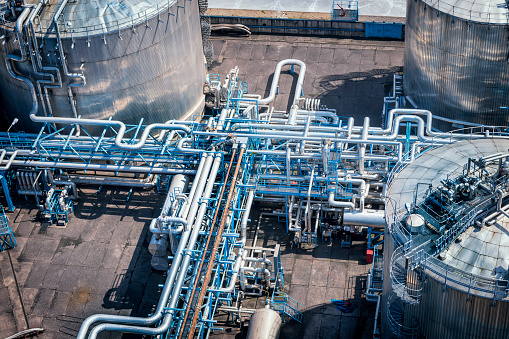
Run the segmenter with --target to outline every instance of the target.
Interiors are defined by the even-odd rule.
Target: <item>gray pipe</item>
[[[73,191],[73,195],[69,197],[71,200],[75,200],[78,199],[78,193],[76,185],[76,183],[72,181],[60,180],[53,180],[52,183],[56,185],[69,185],[71,186]]]
[[[147,188],[151,188],[155,186],[156,182],[154,179],[155,175],[150,176],[146,179],[117,178],[116,177],[86,176],[73,175],[68,177],[74,182],[78,184],[93,185],[104,185],[117,186],[128,187]]]
[[[4,166],[0,166],[0,171],[6,171],[10,169],[11,165],[15,162],[14,160],[16,157],[18,153],[17,149],[16,151],[14,151],[7,162],[8,163]],[[2,155],[0,159],[0,165],[5,155],[5,150],[3,150]]]

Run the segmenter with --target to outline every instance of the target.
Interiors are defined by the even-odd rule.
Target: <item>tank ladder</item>
[[[0,252],[6,250],[14,248],[17,246],[13,232],[11,228],[12,227],[9,227],[7,218],[5,214],[4,209],[2,205],[0,205]]]

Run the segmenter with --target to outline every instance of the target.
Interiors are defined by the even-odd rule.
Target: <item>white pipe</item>
[[[269,96],[263,99],[258,100],[258,104],[268,104],[272,102],[275,98],[281,71],[282,67],[286,65],[296,65],[300,66],[300,70],[294,97],[292,105],[298,105],[298,104],[302,90],[306,69],[305,63],[299,60],[293,59],[287,59],[279,62],[276,66],[270,91]]]
[[[355,208],[355,206],[353,202],[348,202],[338,201],[334,200],[335,196],[334,192],[332,190],[329,194],[328,201],[329,204],[334,207],[349,208],[352,212]]]
[[[144,318],[127,316],[107,315],[98,314],[90,316],[83,322],[77,335],[77,339],[85,339],[89,328],[96,322],[115,322],[121,324],[126,324],[148,326],[156,323],[163,319],[167,322],[171,322],[171,317],[164,317],[166,314],[164,309],[167,305],[168,300],[171,294],[176,277],[182,260],[184,248],[186,247],[190,232],[188,231],[183,233],[175,256],[167,276],[156,310],[151,316]],[[204,172],[203,170],[207,156],[203,156],[200,162],[199,170],[197,172],[201,177]],[[115,325],[109,324],[106,326],[93,329],[99,331],[103,329],[116,329]],[[194,184],[192,190],[196,191],[197,189]],[[204,176],[208,177],[208,169]],[[199,179],[197,175],[195,181]],[[121,326],[118,328],[125,328]]]
[[[119,128],[115,140],[115,145],[122,150],[138,150],[142,148],[153,129],[170,130],[178,130],[187,134],[191,134],[191,129],[183,124],[169,124],[157,123],[146,126],[138,142],[134,144],[123,143],[123,140],[126,129],[126,125],[122,121],[90,119],[84,119],[52,117],[39,117],[34,114],[36,113],[31,113],[30,116],[31,120],[35,122],[61,124],[71,124],[97,126],[116,126]]]

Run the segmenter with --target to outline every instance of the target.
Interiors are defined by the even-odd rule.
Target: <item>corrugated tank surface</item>
[[[482,10],[492,10],[490,6],[479,6],[490,1],[457,1],[451,5],[452,1],[408,0],[406,28],[404,66],[404,91],[420,108],[428,109],[438,116],[481,124],[498,125],[507,126],[509,111],[500,107],[509,106],[509,71],[508,24],[493,24],[494,19],[489,21],[490,14]],[[497,11],[508,11],[504,3],[492,16],[497,19],[501,14]],[[468,5],[472,6],[469,11],[459,10]],[[462,18],[455,17],[451,13],[458,13]],[[428,4],[440,8],[438,10]],[[477,7],[481,11],[474,11]]]
[[[54,82],[47,86],[48,101],[44,92],[45,83],[39,83],[39,89],[36,80],[51,80],[49,76],[36,75],[32,62],[28,59],[24,61],[6,60],[6,53],[20,55],[19,43],[15,37],[13,23],[7,24],[6,47],[0,53],[1,62],[0,71],[0,89],[9,119],[19,118],[24,130],[40,129],[40,124],[33,124],[28,117],[33,101],[27,84],[10,76],[5,62],[10,62],[16,73],[31,80],[37,90],[39,106],[38,115],[52,114],[56,116],[106,119],[110,118],[137,125],[142,117],[145,123],[162,122],[172,119],[178,119],[201,109],[203,105],[203,87],[206,71],[201,40],[201,26],[197,0],[179,0],[152,4],[150,10],[142,10],[135,6],[126,11],[123,0],[112,5],[105,4],[106,8],[116,7],[125,9],[124,15],[98,17],[96,12],[90,14],[94,18],[87,27],[75,26],[85,22],[81,17],[88,11],[77,12],[82,16],[77,16],[74,2],[65,6],[58,22],[64,52],[69,74],[83,74],[86,78],[86,85],[68,87],[69,84],[82,84],[79,78],[65,75],[54,24],[51,20],[59,3],[43,7],[40,13],[41,20],[34,20],[35,35],[40,54],[41,67],[57,67],[62,77],[62,87],[58,83],[56,70],[45,71],[36,66],[38,72],[54,74]],[[36,50],[34,42],[30,38],[28,29],[24,29],[25,48],[29,54],[29,47]],[[76,110],[75,115],[70,102],[70,97],[74,98]],[[86,6],[90,6],[103,3],[98,1]]]
[[[426,153],[403,168],[389,185],[385,211],[387,224],[383,251],[384,259],[384,275],[381,312],[383,338],[428,338],[463,339],[508,338],[509,328],[509,302],[507,274],[507,266],[509,262],[509,252],[505,249],[509,244],[509,220],[502,219],[483,229],[478,229],[471,226],[461,234],[461,241],[449,245],[446,256],[440,259],[434,255],[429,257],[409,272],[422,276],[418,284],[412,285],[407,272],[405,280],[397,276],[406,270],[410,260],[397,261],[398,255],[407,259],[423,248],[434,251],[434,245],[429,248],[425,246],[427,240],[435,241],[429,233],[419,240],[419,235],[410,235],[400,221],[407,217],[406,206],[410,206],[417,195],[418,183],[431,184],[435,187],[439,185],[441,180],[461,174],[468,158],[485,158],[494,154],[503,154],[509,147],[509,141],[505,138],[485,138],[474,140],[467,140],[437,148]],[[470,249],[472,264],[469,269],[467,257],[461,253],[461,248]],[[490,255],[496,255],[496,265],[489,265]],[[469,240],[485,237],[481,244]],[[412,288],[420,293],[408,292],[407,288]],[[421,187],[419,195],[425,194]],[[412,242],[423,245],[416,245],[412,248]]]
[[[474,295],[468,295],[461,291],[456,290],[447,286],[444,290],[444,285],[432,278],[428,278],[423,285],[423,296],[419,314],[420,330],[419,334],[426,338],[466,338],[471,339],[492,338],[500,339],[507,338],[509,325],[509,303],[504,301],[494,301],[491,299],[478,297]]]

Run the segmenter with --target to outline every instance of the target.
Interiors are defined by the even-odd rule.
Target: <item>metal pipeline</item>
[[[96,126],[115,126],[119,127],[115,141],[115,145],[122,150],[138,150],[143,147],[150,133],[153,129],[170,130],[177,130],[185,132],[187,134],[191,134],[191,129],[185,125],[179,124],[167,124],[157,123],[146,126],[138,142],[134,144],[123,143],[123,140],[126,129],[126,125],[120,121],[109,120],[87,119],[66,118],[56,117],[39,117],[34,114],[30,114],[31,120],[35,122],[62,124],[70,124]]]
[[[237,177],[242,163],[242,159],[245,151],[246,145],[242,143],[239,155],[233,176],[231,182],[230,188],[223,212],[223,213],[212,251],[212,252],[202,286],[199,297],[197,301],[195,309],[200,310],[206,291],[206,287],[209,284],[212,273],[212,269],[214,265],[215,258],[219,244],[221,240],[229,210],[234,191],[237,183]],[[189,339],[194,337],[195,328],[198,320],[199,312],[194,312],[193,319],[190,328]]]
[[[246,202],[245,209],[241,222],[241,228],[240,232],[241,238],[236,244],[240,244],[242,248],[245,244],[247,239],[247,226],[254,196],[254,190],[250,190],[248,194],[247,200]]]
[[[334,200],[335,196],[334,192],[332,190],[329,194],[328,198],[328,202],[331,206],[335,207],[348,208],[352,211],[355,210],[355,206],[353,202],[339,201]]]
[[[0,171],[11,165],[27,167],[56,168],[75,170],[94,170],[98,171],[121,172],[139,173],[160,174],[179,174],[192,175],[197,172],[194,170],[178,168],[151,167],[124,165],[89,164],[83,163],[66,163],[55,161],[16,160],[12,161],[12,155],[5,167],[0,167]]]
[[[221,293],[229,293],[233,291],[235,286],[236,281],[240,272],[240,267],[243,260],[242,258],[244,249],[243,248],[246,242],[247,238],[247,225],[252,204],[254,196],[254,190],[250,190],[247,198],[245,206],[245,210],[241,222],[241,231],[240,229],[241,239],[235,243],[240,246],[239,251],[237,255],[233,270],[233,273],[230,279],[229,285],[227,287],[213,290],[214,289],[208,289],[208,292]],[[265,264],[268,260],[268,265],[272,265],[271,261],[266,258]],[[265,258],[259,258],[263,261]]]
[[[76,183],[72,181],[62,180],[52,180],[52,184],[58,185],[71,186],[73,193],[69,198],[72,200],[74,200],[78,199],[78,193],[76,185]]]
[[[142,179],[122,178],[118,177],[96,176],[70,175],[68,178],[77,184],[94,185],[104,185],[117,186],[128,187],[147,188],[151,188],[155,186],[157,177],[153,175],[148,176],[146,179]]]
[[[18,153],[17,149],[16,151],[14,151],[7,162],[7,163],[5,166],[0,166],[0,172],[1,171],[6,171],[10,169],[11,165],[15,162],[14,160],[16,157]],[[1,165],[2,161],[5,156],[6,152],[5,150],[2,150],[2,154],[0,158],[0,165]]]
[[[233,150],[223,185],[220,192],[218,202],[217,201],[218,207],[222,203],[223,197],[226,190],[226,187],[236,153],[236,149]],[[210,241],[213,234],[213,229],[217,219],[218,214],[220,209],[216,207],[214,214],[211,224],[209,232],[204,247],[206,249],[209,247]],[[190,300],[193,300],[196,289],[199,279],[195,279],[193,286],[191,290]],[[183,318],[184,324],[187,320],[191,306],[190,308],[189,304],[187,308],[186,306],[186,311]],[[205,256],[202,256],[197,272],[201,272],[203,265],[205,261]],[[179,339],[182,337],[183,332],[181,331],[179,334]]]
[[[144,318],[126,316],[108,315],[99,314],[90,316],[83,322],[77,335],[77,339],[85,339],[89,328],[93,324],[97,322],[114,322],[122,324],[129,324],[147,326],[151,325],[161,320],[165,314],[164,309],[167,304],[172,291],[173,285],[177,274],[180,267],[180,263],[182,259],[184,249],[187,244],[187,240],[189,239],[190,231],[188,231],[183,233],[182,237],[172,264],[163,288],[159,302],[155,311],[151,316]],[[208,155],[201,158],[198,174],[195,179],[197,185],[193,185],[192,192],[196,192],[199,186],[203,187],[199,182],[205,182],[208,175],[208,170],[204,171],[206,160],[207,162]],[[112,330],[113,324],[108,324],[108,329]],[[129,326],[134,330],[139,330],[139,327]],[[100,325],[93,329],[95,330],[99,327],[98,331],[102,331]],[[91,332],[89,337],[94,339],[97,334],[93,337]],[[158,332],[155,334],[162,333],[163,332]],[[202,192],[199,192],[200,197]]]
[[[169,230],[163,230],[162,223],[167,223],[171,222],[176,224],[183,225],[185,229],[188,224],[187,220],[179,217],[163,216],[162,215],[157,218],[152,219],[151,223],[149,228],[152,233],[160,236],[160,235],[165,233],[169,233]]]
[[[24,49],[24,40],[22,34],[22,29],[23,23],[32,9],[26,7],[18,18],[16,22],[16,34],[20,45],[21,57],[13,54],[8,54],[5,61],[7,69],[10,75],[17,80],[25,82],[28,86],[32,96],[33,105],[31,110],[30,115],[37,114],[38,108],[38,101],[36,92],[35,87],[31,80],[27,77],[22,76],[17,74],[12,67],[10,60],[13,60],[18,62],[22,62],[26,60],[26,52]]]
[[[272,102],[275,98],[282,67],[286,65],[296,65],[300,66],[300,70],[294,97],[292,105],[298,105],[299,102],[306,70],[306,66],[304,62],[294,59],[287,59],[279,62],[276,66],[271,87],[268,97],[258,100],[258,104],[268,104]]]
[[[64,73],[67,77],[80,79],[81,83],[68,83],[68,95],[71,107],[75,118],[78,118],[74,96],[72,92],[72,87],[82,87],[86,85],[86,78],[83,74],[75,73],[70,73],[67,66],[66,57],[63,48],[63,43],[61,39],[60,32],[57,21],[63,11],[65,7],[69,0],[63,0],[59,6],[53,18],[53,22],[55,27],[55,31],[57,39],[57,43],[60,56],[60,60]],[[77,126],[77,131],[79,136],[79,126]]]

